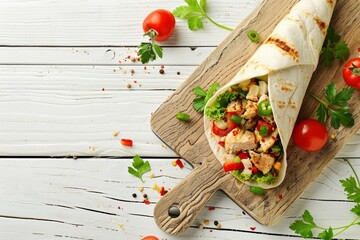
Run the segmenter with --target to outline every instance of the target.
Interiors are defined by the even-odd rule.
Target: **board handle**
[[[195,168],[193,172],[190,174],[177,185],[162,197],[154,208],[154,217],[157,224],[164,232],[175,235],[179,234],[188,229],[196,217],[214,193],[219,189],[221,184],[228,179],[229,174],[226,174],[223,170],[222,165],[217,160],[215,161],[207,162]]]

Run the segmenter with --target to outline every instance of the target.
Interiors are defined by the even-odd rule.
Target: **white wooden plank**
[[[135,0],[137,1],[114,0],[101,1],[95,0],[75,0],[64,2],[60,0],[43,1],[19,0],[17,1],[0,1],[0,37],[2,45],[38,45],[87,46],[91,45],[136,46],[142,41],[147,39],[142,37],[142,22],[146,15],[155,9],[162,8],[172,10],[185,3],[181,0],[165,1],[157,0],[153,1]],[[214,46],[219,44],[230,32],[219,28],[207,22],[204,30],[196,32],[189,31],[186,21],[179,20],[172,38],[162,44],[172,46],[199,46],[203,45]],[[208,3],[208,14],[222,24],[235,27],[257,6],[260,0],[253,0],[239,1],[235,4],[233,0],[213,1]]]
[[[0,65],[3,64],[9,65],[14,64],[32,64],[55,65],[60,65],[65,64],[69,65],[73,64],[84,65],[113,65],[117,66],[122,65],[141,65],[141,62],[138,61],[134,63],[128,57],[137,57],[137,48],[133,47],[82,47],[72,48],[74,47],[0,47]],[[151,65],[160,65],[162,64],[175,66],[179,65],[196,66],[203,62],[208,55],[216,48],[214,47],[163,47],[163,58],[159,58],[155,61],[151,62]]]
[[[183,170],[171,165],[172,159],[149,159],[155,178],[149,178],[150,173],[145,174],[144,183],[127,173],[127,168],[132,162],[128,159],[25,159],[5,159],[0,160],[0,170],[2,168],[0,194],[0,235],[5,239],[55,239],[61,238],[96,239],[138,239],[142,236],[151,234],[163,238],[170,238],[157,228],[152,216],[154,207],[161,195],[151,188],[155,183],[170,189],[190,173],[191,169],[187,164]],[[181,237],[171,237],[171,239],[196,239],[200,238],[211,239],[288,239],[287,235],[296,235],[288,228],[289,224],[299,218],[305,209],[311,210],[317,224],[325,227],[350,223],[355,218],[349,211],[354,204],[347,201],[338,179],[347,178],[351,173],[349,166],[341,160],[334,160],[330,164],[300,199],[293,206],[286,215],[283,220],[273,227],[262,226],[247,215],[243,214],[242,210],[223,194],[218,192],[206,206],[214,206],[216,210],[210,211],[206,208],[200,214],[190,230]],[[349,229],[339,237],[352,239],[360,234],[360,227],[357,226]],[[143,197],[137,188],[144,185],[144,193],[148,194],[151,205],[146,205],[142,202]],[[356,171],[360,171],[359,159],[351,160]],[[197,228],[199,224],[204,224],[205,218],[211,222],[202,230]],[[216,219],[223,227],[217,230],[213,223]],[[132,198],[132,193],[137,193],[137,198]],[[334,209],[343,209],[335,212]],[[250,229],[255,226],[255,230]]]
[[[194,70],[196,66],[164,66],[165,75],[158,73],[162,66],[148,66],[146,70],[141,66],[64,66],[10,65],[0,67],[0,135],[0,155],[33,156],[69,156],[73,155],[84,156],[131,156],[137,153],[148,156],[176,156],[173,152],[165,147],[162,143],[151,131],[149,120],[151,115],[172,92],[171,90],[177,88]],[[355,136],[346,148],[337,156],[357,157],[360,153],[359,145],[360,136]],[[123,147],[119,143],[119,138],[129,138],[134,140],[135,144],[134,148]],[[111,136],[114,131],[119,131],[119,137]],[[129,82],[132,86],[131,91],[126,87]],[[135,74],[130,74],[132,68]]]

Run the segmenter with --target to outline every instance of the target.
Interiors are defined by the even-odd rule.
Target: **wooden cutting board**
[[[288,165],[286,177],[279,187],[269,190],[262,196],[255,195],[249,192],[249,187],[238,181],[231,175],[224,173],[221,165],[211,151],[205,136],[203,126],[203,116],[192,108],[192,102],[195,97],[192,89],[198,85],[207,90],[213,82],[219,82],[223,85],[230,81],[246,61],[250,58],[261,43],[257,44],[250,42],[246,34],[251,29],[256,29],[260,34],[262,42],[272,31],[277,23],[286,15],[298,0],[264,0],[261,5],[236,28],[215,50],[153,115],[151,121],[153,131],[162,141],[195,167],[194,171],[168,193],[159,201],[154,210],[154,217],[159,227],[166,232],[172,234],[179,234],[187,229],[215,191],[222,190],[245,211],[261,224],[272,225],[278,222],[291,205],[308,187],[360,127],[360,93],[356,91],[350,103],[350,109],[355,119],[355,126],[351,128],[332,129],[328,126],[329,132],[336,135],[335,139],[330,139],[324,149],[314,153],[310,153],[300,150],[291,141],[287,150],[288,154]],[[348,44],[353,58],[357,55],[357,49],[360,45],[360,5],[358,0],[339,0],[336,6],[332,21],[336,30]],[[333,80],[339,89],[345,86],[342,76],[342,64],[335,61],[331,68],[325,68],[321,61],[313,77],[307,91],[323,96],[324,87]],[[306,94],[298,120],[309,118],[315,118],[315,110],[319,104]],[[181,111],[191,115],[191,121],[188,123],[177,120],[174,116]],[[281,193],[282,199],[278,197]]]

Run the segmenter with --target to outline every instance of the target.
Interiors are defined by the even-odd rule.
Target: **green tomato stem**
[[[203,13],[206,18],[211,22],[217,26],[226,30],[233,31],[234,29],[223,25],[216,22],[212,19],[205,13]]]

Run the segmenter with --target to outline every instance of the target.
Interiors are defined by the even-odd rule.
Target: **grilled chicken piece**
[[[265,153],[261,153],[259,154],[255,152],[251,151],[249,151],[249,152],[251,159],[250,159],[253,164],[264,174],[267,174],[271,169],[274,164],[275,160],[276,159],[269,154]]]
[[[256,128],[255,132],[256,142],[260,142],[260,147],[262,151],[263,152],[267,152],[275,143],[277,139],[278,133],[278,129],[276,128],[271,134],[271,135],[265,137],[261,136],[260,135],[258,130]],[[262,140],[263,139],[265,140]]]
[[[238,128],[235,128],[226,136],[225,141],[225,148],[226,152],[231,153],[236,153],[241,151],[242,150],[248,150],[253,149],[257,147],[257,145],[255,141],[255,137],[254,133],[247,131],[242,130]]]
[[[235,101],[231,102],[228,106],[226,110],[228,112],[237,112],[241,114],[242,114],[243,110],[244,110],[242,104],[238,101]]]
[[[257,124],[258,120],[255,118],[253,118],[247,121],[246,122],[243,126],[243,129],[247,130],[254,131],[255,128]]]
[[[257,102],[249,101],[248,100],[245,108],[246,109],[245,113],[242,116],[243,118],[248,119],[255,118],[253,117],[257,116],[258,112]]]
[[[246,99],[253,101],[258,101],[259,90],[260,90],[259,86],[257,85],[251,85],[249,89],[249,91],[246,97]]]

